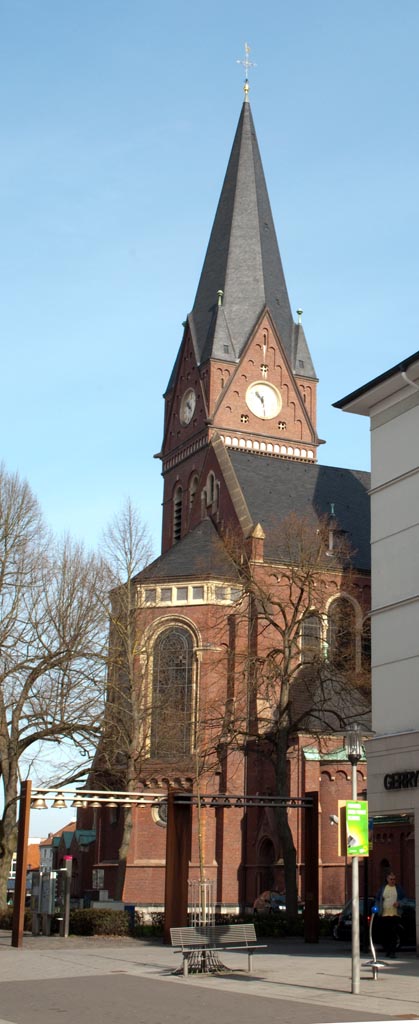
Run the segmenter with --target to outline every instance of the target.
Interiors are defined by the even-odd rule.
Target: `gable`
[[[314,447],[318,442],[315,426],[315,382],[307,379],[298,381],[292,371],[287,357],[268,310],[265,310],[242,355],[239,363],[225,381],[217,365],[213,367],[213,390],[217,385],[217,371],[220,379],[214,405],[213,425],[224,438],[224,443],[229,447],[249,447],[246,443],[241,445],[239,441],[233,442],[233,435],[252,436],[260,442],[282,445],[287,441],[292,447],[292,455],[296,445],[300,448],[301,457],[301,446],[310,447],[311,455],[306,454],[306,458],[315,458]],[[286,451],[277,454],[290,454]]]
[[[181,348],[177,359],[176,374],[170,391],[166,393],[166,410],[164,436],[162,448],[163,454],[187,443],[200,427],[204,424],[208,414],[207,399],[197,365],[193,343],[189,330],[186,330]]]

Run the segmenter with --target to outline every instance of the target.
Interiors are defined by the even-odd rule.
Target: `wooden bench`
[[[214,965],[214,958],[217,953],[230,949],[246,950],[248,955],[248,971],[252,971],[252,954],[255,949],[266,948],[266,945],[257,944],[257,939],[254,924],[234,924],[178,927],[170,928],[171,943],[174,952],[181,951],[183,958],[183,975],[187,976],[189,972],[190,961],[197,971],[204,973],[214,971],[218,968]]]

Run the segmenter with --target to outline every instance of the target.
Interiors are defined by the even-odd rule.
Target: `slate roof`
[[[308,515],[314,512],[318,516],[329,515],[332,502],[339,527],[347,533],[349,543],[353,553],[352,563],[355,568],[369,572],[371,563],[370,548],[370,501],[369,497],[370,475],[365,472],[326,466],[310,463],[300,463],[253,454],[229,451],[230,458],[254,524],[261,523],[266,535],[265,548],[265,561],[279,559],[281,552],[273,545],[272,528],[288,515],[294,512],[300,515]],[[278,529],[274,529],[275,546],[278,543]]]
[[[53,845],[53,841],[57,836],[60,840],[61,835],[65,832],[74,832],[76,829],[76,821],[72,821],[67,824],[63,827],[58,830],[54,833],[50,833],[46,839],[41,840],[40,847],[45,847]]]
[[[329,515],[333,504],[338,527],[346,533],[352,556],[353,568],[363,571],[370,572],[370,501],[369,497],[370,475],[365,472],[307,463],[301,463],[224,449],[226,458],[231,462],[238,485],[249,514],[248,521],[254,525],[261,523],[266,536],[264,551],[265,562],[281,560],[279,522],[290,514],[325,516]],[[200,577],[234,581],[238,579],[238,574],[212,521],[206,518],[179,542],[145,568],[136,578],[137,582],[183,580]]]
[[[313,734],[342,732],[352,722],[358,722],[367,733],[371,728],[371,697],[367,689],[352,683],[346,671],[340,676],[327,661],[317,665],[303,665],[292,682],[290,697],[290,713],[294,728],[299,731],[303,730]]]
[[[317,378],[302,327],[294,323],[293,319],[254,125],[249,102],[244,102],[238,124],[192,312],[189,321],[198,364],[212,357],[226,361],[237,361],[265,307],[269,309],[292,369],[309,378]],[[217,294],[220,289],[224,292],[222,306],[218,306]]]
[[[162,580],[167,581],[180,579],[197,578],[236,581],[238,577],[237,569],[228,555],[215,527],[210,519],[205,519],[192,531],[149,565],[136,577],[136,582],[145,582]]]

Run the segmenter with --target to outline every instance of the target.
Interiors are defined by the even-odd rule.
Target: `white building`
[[[375,735],[367,745],[369,807],[373,814],[414,814],[415,825],[419,824],[419,351],[336,404],[342,410],[370,417],[371,431],[372,655],[372,725]],[[414,844],[416,903],[419,909],[419,827],[415,827]],[[419,944],[419,914],[417,914],[417,940]]]

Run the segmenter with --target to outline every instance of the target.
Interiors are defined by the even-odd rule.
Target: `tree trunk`
[[[124,819],[122,837],[118,855],[119,862],[117,870],[115,892],[115,900],[122,901],[124,889],[128,855],[131,838],[133,823],[133,806],[122,809],[124,812]]]
[[[298,914],[297,879],[296,851],[288,819],[288,813],[287,808],[278,808],[278,828],[281,839],[284,863],[284,870],[286,897],[286,912],[288,917],[292,919],[296,919]]]
[[[11,866],[13,854],[16,852],[17,846],[16,801],[7,804],[7,796],[6,799],[6,808],[0,823],[0,908],[7,906],[7,882]]]
[[[289,918],[296,919],[298,914],[297,887],[296,860],[296,851],[288,818],[288,811],[286,807],[278,807],[276,814],[276,819],[283,852],[286,896],[286,911]],[[276,782],[276,792],[278,796],[289,796],[287,769],[288,729],[284,727],[278,727],[275,738],[275,760]]]

